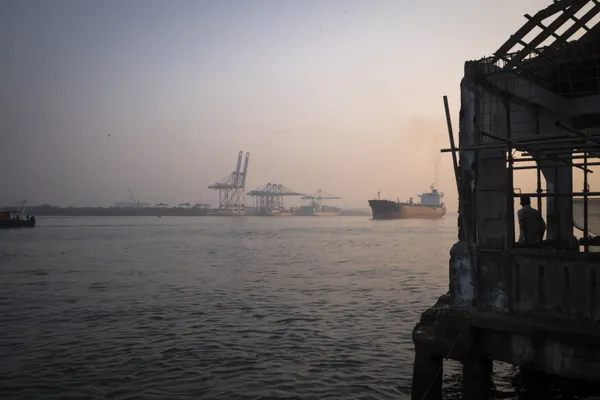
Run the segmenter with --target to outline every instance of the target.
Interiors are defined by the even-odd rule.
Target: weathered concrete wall
[[[426,394],[437,399],[441,394],[441,381],[438,377],[443,357],[463,361],[463,377],[478,383],[489,372],[487,366],[492,359],[577,379],[597,381],[600,369],[600,291],[597,286],[600,275],[600,254],[577,253],[578,248],[573,241],[573,208],[571,196],[549,198],[546,204],[547,238],[555,241],[550,247],[526,249],[514,246],[515,227],[513,182],[506,160],[506,149],[487,149],[477,151],[460,150],[458,175],[459,213],[458,241],[450,250],[449,281],[449,295],[441,297],[437,304],[423,314],[413,333],[416,352],[415,365],[428,372],[419,378],[416,368],[412,398],[421,400]],[[460,87],[461,95],[458,145],[462,149],[477,145],[494,144],[542,135],[547,139],[568,133],[556,123],[573,127],[576,120],[581,121],[581,114],[600,113],[600,98],[569,100],[556,95],[519,76],[500,72],[494,66],[478,62],[467,62]],[[549,193],[571,193],[573,184],[572,168],[557,168],[561,161],[537,155]],[[520,145],[519,150],[529,151],[530,147]],[[471,392],[477,398],[488,398]]]
[[[458,241],[450,250],[449,282],[450,302],[452,306],[463,309],[471,309],[475,298],[475,286],[474,282],[475,274],[474,250],[477,236],[476,227],[476,207],[475,184],[476,159],[474,151],[460,151],[459,156],[459,180],[458,191],[459,196]],[[479,122],[477,118],[479,101],[477,87],[468,78],[467,72],[461,83],[461,105],[459,119],[459,136],[458,145],[460,149],[472,146],[478,143]],[[465,63],[465,72],[470,68],[470,63]]]
[[[514,315],[574,319],[585,321],[600,322],[600,289],[598,285],[600,277],[600,254],[568,253],[553,253],[548,250],[527,249],[529,250],[514,250],[512,254],[481,251],[479,255],[480,267],[478,278],[478,310],[508,313]]]
[[[512,308],[513,272],[510,261],[510,255],[506,253],[482,251],[478,253],[480,269],[477,277],[478,289],[478,309],[505,313],[509,313]]]
[[[523,137],[538,134],[550,135],[555,134],[565,134],[566,132],[555,124],[558,121],[571,127],[571,118],[587,113],[582,103],[589,104],[578,99],[569,100],[557,95],[526,79],[508,72],[498,73],[499,69],[495,65],[485,64],[479,64],[479,84],[485,87],[488,92],[494,96],[501,96],[505,93],[509,94],[511,99],[511,114],[513,121],[512,129],[513,137]]]
[[[600,365],[600,348],[587,343],[598,339],[587,335],[588,341],[582,335],[580,340],[574,337],[570,340],[565,337],[561,339],[559,334],[554,337],[550,335],[520,334],[508,331],[503,332],[491,330],[485,330],[477,344],[480,354],[484,355],[495,360],[543,371],[568,378],[597,382]]]
[[[417,352],[415,359],[424,358],[428,360],[437,360],[438,369],[441,358],[449,358],[466,363],[475,355],[480,360],[495,360],[571,378],[597,382],[600,369],[600,325],[592,321],[584,322],[563,318],[532,318],[525,316],[481,312],[470,314],[445,304],[441,297],[437,304],[422,315],[421,320],[413,331],[413,339]],[[436,371],[431,371],[421,380],[429,384]]]
[[[475,282],[476,272],[474,266],[474,256],[473,251],[469,249],[466,241],[459,241],[451,248],[450,255],[449,287],[450,297],[450,304],[454,307],[461,309],[470,309],[473,307],[475,298]]]
[[[497,151],[481,151],[478,156],[476,176],[477,222],[477,239],[478,247],[494,249],[504,249],[510,247],[509,243],[515,241],[512,227],[507,225],[506,220],[514,215],[512,204],[512,189],[510,185],[505,154]]]
[[[521,139],[538,135],[550,136],[563,135],[567,132],[555,124],[558,122],[571,127],[571,114],[577,107],[570,107],[570,101],[552,93],[521,77],[508,73],[489,75],[496,67],[484,64],[478,64],[477,76],[473,78],[486,95],[482,97],[485,103],[480,106],[483,130],[504,138]],[[547,235],[548,240],[556,240],[564,250],[572,248],[572,200],[568,197],[548,198],[546,217],[548,226]],[[573,188],[572,168],[555,168],[555,166],[565,164],[547,159],[538,159],[544,166],[543,171],[548,193],[571,193]],[[510,116],[509,118],[503,105],[510,101]],[[510,117],[510,123],[506,122]]]
[[[484,261],[475,262],[476,254],[475,247],[482,249],[510,250],[515,240],[513,185],[505,160],[506,154],[505,150],[486,150],[477,152],[461,151],[459,155],[459,241],[451,251],[450,270],[450,292],[452,305],[464,308],[472,307],[476,299],[485,297],[478,296],[477,268],[491,270],[493,266],[486,266]],[[565,131],[555,125],[557,121],[568,125],[571,111],[568,101],[547,91],[524,79],[510,74],[489,75],[490,66],[476,62],[466,62],[465,75],[461,83],[461,104],[459,124],[459,148],[465,148],[473,145],[499,142],[480,134],[486,132],[510,140],[538,135],[564,135]],[[568,197],[548,198],[545,214],[547,225],[547,239],[555,240],[562,249],[578,249],[573,244],[573,217],[572,200]],[[540,158],[548,192],[572,193],[572,170],[568,168],[555,168],[557,161]],[[502,309],[501,301],[502,291],[488,299]]]

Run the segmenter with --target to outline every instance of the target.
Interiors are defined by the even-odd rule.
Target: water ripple
[[[420,313],[447,289],[448,250],[455,238],[455,220],[376,222],[364,218],[327,218],[161,218],[104,219],[80,218],[39,220],[39,229],[1,233],[0,280],[0,397],[4,399],[60,398],[143,399],[404,399],[410,391],[413,353],[411,331]],[[451,366],[445,370],[451,395],[457,369]]]

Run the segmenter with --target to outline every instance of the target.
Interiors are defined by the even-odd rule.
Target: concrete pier
[[[413,381],[413,393],[419,396],[419,399],[428,400],[442,400],[442,394],[443,364],[443,358],[430,352],[426,347],[420,346],[416,346],[413,376],[416,378]]]
[[[465,73],[460,85],[461,93],[458,147],[443,150],[457,155],[456,175],[459,198],[458,241],[450,250],[449,273],[449,292],[423,313],[413,332],[415,354],[412,399],[440,398],[442,389],[443,359],[458,360],[463,366],[464,399],[488,398],[491,386],[492,361],[500,361],[529,369],[572,379],[594,382],[600,381],[600,253],[593,251],[600,243],[588,227],[589,198],[600,194],[587,184],[582,188],[575,188],[574,171],[583,174],[586,184],[590,166],[600,164],[600,75],[586,75],[589,60],[600,61],[600,27],[588,27],[587,33],[565,45],[566,37],[542,49],[535,39],[526,47],[523,38],[536,26],[548,26],[540,35],[561,37],[554,30],[587,4],[586,13],[600,14],[600,6],[594,2],[559,0],[537,13],[489,58],[465,63]],[[540,243],[518,243],[518,228],[515,224],[515,201],[524,191],[513,184],[514,175],[527,168],[536,170],[538,178],[536,188],[524,192],[533,199],[531,205],[540,210],[547,224],[547,234]],[[575,197],[583,199],[584,219],[582,231],[574,230],[573,201]],[[577,24],[591,19],[580,15]],[[543,21],[557,15],[556,22]],[[547,198],[544,210],[542,206],[541,198]]]

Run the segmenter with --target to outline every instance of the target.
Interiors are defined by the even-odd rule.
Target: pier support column
[[[415,358],[413,366],[413,372],[411,400],[442,400],[443,357],[435,356],[427,349],[419,345],[415,345]]]
[[[488,359],[474,358],[470,358],[463,361],[463,395],[464,400],[468,400],[489,399],[492,386],[492,380],[491,375],[493,370],[492,365],[492,361]]]
[[[546,208],[546,217],[547,231],[546,238],[556,242],[559,248],[563,250],[579,250],[579,246],[576,239],[574,241],[573,232],[573,198],[569,196],[551,197],[546,198],[547,203]],[[573,169],[561,167],[563,164],[555,160],[545,158],[541,158],[538,162],[546,179],[547,193],[571,193],[573,190]],[[568,156],[561,156],[565,160]]]

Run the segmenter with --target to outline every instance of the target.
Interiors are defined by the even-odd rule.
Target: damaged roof
[[[549,90],[566,98],[579,97],[600,93],[600,23],[600,3],[596,0],[555,0],[551,5],[539,11],[533,16],[525,15],[527,22],[518,30],[495,52],[493,56],[481,61],[497,65],[502,71],[515,73],[534,81]]]

